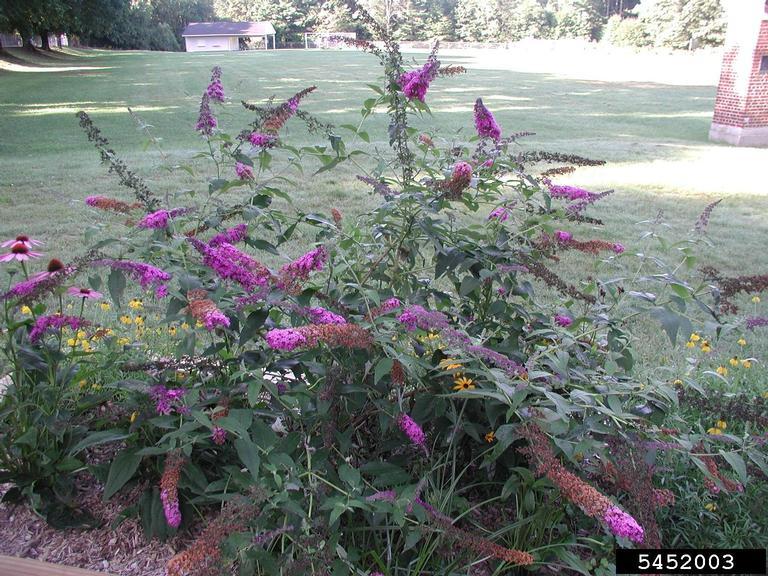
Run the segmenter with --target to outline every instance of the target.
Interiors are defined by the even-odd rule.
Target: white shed
[[[271,22],[266,21],[260,22],[197,22],[189,23],[182,34],[184,38],[187,52],[206,51],[236,51],[240,49],[240,38],[262,38],[265,48],[269,48],[269,38],[271,37],[273,50],[275,46],[275,36],[276,32]]]

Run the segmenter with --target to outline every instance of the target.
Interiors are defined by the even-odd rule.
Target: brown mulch
[[[99,523],[99,528],[59,530],[51,527],[26,504],[0,503],[0,554],[34,559],[108,573],[117,576],[164,576],[167,560],[188,543],[188,537],[179,536],[167,542],[157,540],[147,541],[138,518],[128,518],[114,528],[110,527],[124,508],[136,502],[146,487],[140,484],[129,490],[125,490],[107,502],[102,501],[102,487],[89,473],[81,473],[76,477],[77,500],[82,510],[89,512]],[[12,486],[0,484],[0,498]]]

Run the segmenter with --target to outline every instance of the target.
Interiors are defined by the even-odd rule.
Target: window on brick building
[[[761,58],[760,69],[760,73],[768,74],[768,55],[763,55]]]

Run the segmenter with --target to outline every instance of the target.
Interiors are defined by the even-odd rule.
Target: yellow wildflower
[[[174,326],[170,326],[168,329],[168,334],[171,336],[175,336],[177,332],[177,328]]]
[[[759,301],[761,301],[759,296],[756,296],[752,297],[751,301],[756,304],[761,302]]]
[[[20,308],[20,312],[25,315],[31,315],[32,311],[30,307],[25,305]]]
[[[186,330],[187,330],[191,327],[190,326],[187,322],[183,322],[181,325],[181,329]],[[394,339],[392,340],[396,340],[396,336],[392,338]]]
[[[74,338],[69,338],[67,341],[67,345],[71,347],[74,347],[78,345],[78,341]]]
[[[476,387],[472,379],[463,376],[455,379],[454,384],[453,390],[459,391],[476,389]]]
[[[693,341],[689,341],[686,343],[686,347],[689,348],[693,348],[695,347],[695,343]]]
[[[125,337],[120,337],[122,338],[118,338],[117,343],[118,345],[123,346],[130,344],[131,340],[129,338]]]
[[[743,347],[747,345],[747,341],[742,337],[737,342],[738,345]]]
[[[81,343],[82,350],[85,352],[91,352],[92,350],[90,343],[86,340],[82,340]]]
[[[78,384],[80,389],[83,389],[87,387],[88,385],[87,380],[83,379],[81,380],[80,380]]]
[[[435,340],[440,339],[440,335],[435,333],[430,333],[427,335],[427,339],[430,340]]]
[[[78,339],[85,339],[87,336],[86,332],[81,330],[79,330],[76,335]]]
[[[680,379],[675,379],[673,383],[674,386],[679,387],[683,386],[684,382]]]
[[[95,391],[98,391],[102,389],[102,385],[95,383],[90,387]]]
[[[711,347],[707,340],[702,341],[702,342],[700,347],[702,352],[707,353],[711,352]]]
[[[138,416],[138,411],[133,411],[130,417],[130,423],[134,423],[136,420]]]
[[[762,397],[768,399],[768,392],[764,392],[762,395]]]
[[[694,342],[698,342],[701,338],[698,333],[692,333],[690,336],[690,341]]]
[[[492,443],[495,439],[495,432],[493,431],[489,431],[489,432],[485,434],[484,438],[487,443]]]
[[[111,305],[110,304],[106,302],[102,302],[101,304],[100,302],[100,306],[103,311],[108,311],[111,309]]]
[[[129,325],[133,323],[133,321],[131,317],[127,315],[123,315],[121,316],[120,316],[119,320],[122,324]]]
[[[716,427],[722,430],[725,430],[727,427],[727,423],[723,420],[717,420],[715,424]]]
[[[739,359],[736,355],[729,360],[730,365],[733,367],[737,367],[740,363]]]
[[[722,434],[722,430],[716,427],[712,427],[707,430],[707,432],[708,434],[713,435],[720,435]]]
[[[197,320],[195,326],[197,328],[201,328],[205,325],[199,320]]]
[[[710,502],[710,503],[705,504],[704,508],[709,511],[712,512],[716,511],[717,509],[717,505],[714,503]]]
[[[716,369],[716,373],[719,375],[724,377],[728,375],[728,369],[724,366],[721,365]]]
[[[143,308],[143,304],[142,300],[138,299],[132,299],[128,304],[129,307],[134,310],[142,310]]]
[[[750,360],[746,359],[745,359],[741,361],[741,363],[743,368],[747,369],[751,368],[752,364]]]
[[[134,320],[134,323],[138,326],[143,326],[144,324],[144,318],[141,316],[136,316]]]

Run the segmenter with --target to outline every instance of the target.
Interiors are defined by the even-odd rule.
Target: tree
[[[183,30],[190,21],[211,21],[215,18],[212,0],[152,0],[152,19],[157,25],[159,34],[164,35],[166,30],[158,28],[163,24],[168,26],[174,35],[177,42],[181,42]]]
[[[724,42],[727,23],[726,15],[720,0],[688,0],[684,6],[681,16],[681,23],[693,46],[697,45],[718,46]]]
[[[597,8],[598,3],[587,0],[570,0],[560,2],[560,8],[556,14],[556,34],[558,38],[575,38],[598,39],[602,26],[602,17]]]
[[[456,30],[457,35],[460,39],[470,41],[498,41],[501,36],[501,24],[497,2],[485,0],[458,0],[455,12]]]

